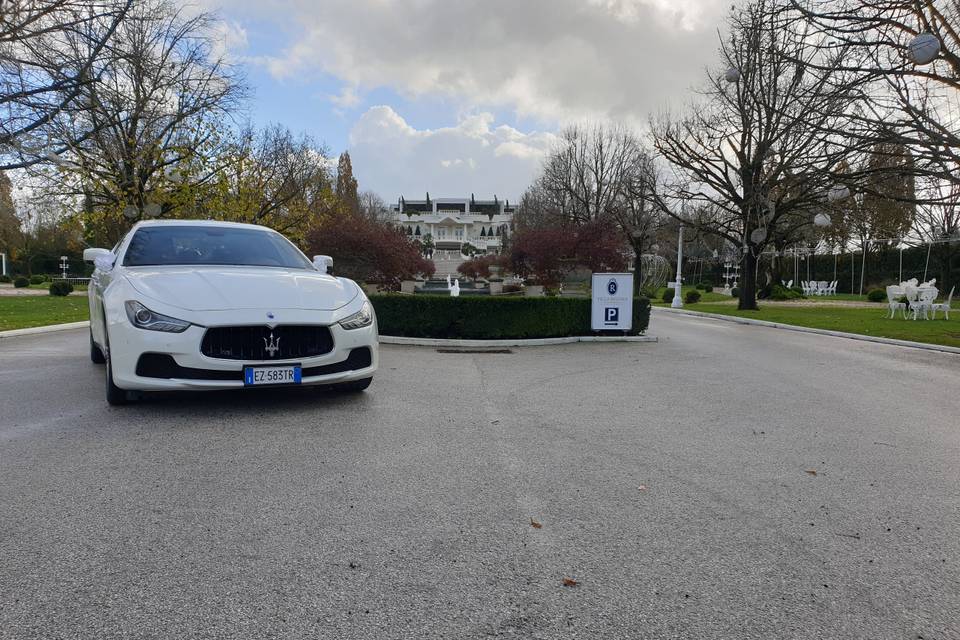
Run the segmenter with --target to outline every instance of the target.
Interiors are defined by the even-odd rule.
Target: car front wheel
[[[105,368],[106,372],[105,379],[105,385],[106,399],[108,403],[113,406],[125,405],[128,401],[128,393],[114,384],[112,372],[112,364],[110,356],[109,336],[105,333],[105,348],[102,352],[105,358]]]

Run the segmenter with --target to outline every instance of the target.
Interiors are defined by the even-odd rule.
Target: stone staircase
[[[451,257],[440,257],[435,254],[433,261],[436,269],[433,278],[438,279],[445,279],[448,274],[453,278],[461,277],[457,269],[465,260],[460,257],[453,258]]]

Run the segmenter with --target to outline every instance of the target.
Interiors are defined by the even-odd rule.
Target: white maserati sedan
[[[106,397],[109,404],[122,404],[141,391],[230,389],[266,385],[329,385],[347,392],[367,389],[378,366],[378,337],[375,313],[363,290],[352,280],[331,276],[332,259],[317,255],[312,262],[283,235],[262,226],[211,221],[141,221],[112,249],[85,249],[83,258],[96,266],[89,288],[91,360],[105,365]]]

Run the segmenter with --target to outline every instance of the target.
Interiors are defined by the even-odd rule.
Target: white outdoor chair
[[[819,295],[823,296],[828,295],[829,282],[825,281],[818,282],[818,287]]]
[[[919,315],[922,313],[925,320],[928,319],[928,313],[931,309],[932,305],[938,294],[938,290],[934,287],[918,289],[916,293],[916,298],[910,301],[910,309],[913,315],[914,320],[918,319]]]
[[[786,286],[788,289],[792,288],[793,282],[794,282],[792,279],[787,282]]]
[[[800,285],[802,289],[805,296],[809,296],[811,294],[810,283],[807,281],[801,281]]]
[[[899,300],[905,293],[903,287],[893,286],[887,286],[886,289],[887,299],[888,303],[889,319],[893,319],[899,309],[902,313],[905,320],[906,317],[906,312],[907,304]]]
[[[935,320],[937,311],[942,309],[946,320],[949,320],[949,314],[951,307],[952,297],[955,287],[952,287],[946,300],[942,303],[933,303],[931,306],[933,319]]]

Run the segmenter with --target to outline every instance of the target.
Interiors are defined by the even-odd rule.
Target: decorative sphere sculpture
[[[750,236],[752,243],[758,244],[764,241],[767,237],[767,233],[765,229],[759,228],[752,231]]]
[[[930,63],[938,57],[941,46],[941,41],[931,33],[925,32],[915,36],[908,46],[908,53],[911,60],[916,64],[921,65],[925,65]]]
[[[153,202],[146,205],[144,209],[144,213],[146,216],[154,218],[159,216],[162,212],[162,208],[160,204]]]
[[[819,213],[814,216],[813,222],[815,226],[822,227],[826,227],[831,225],[832,221],[831,217],[824,213]]]
[[[132,204],[126,206],[123,211],[123,215],[127,218],[132,220],[138,218],[140,213],[139,208]]]
[[[741,77],[741,72],[736,67],[731,67],[725,72],[724,76],[725,80],[729,83],[735,83],[739,81]]]
[[[666,258],[662,256],[654,254],[643,254],[640,258],[641,279],[640,286],[643,288],[658,288],[665,285],[670,275],[670,265]]]

